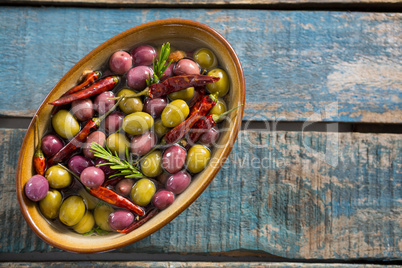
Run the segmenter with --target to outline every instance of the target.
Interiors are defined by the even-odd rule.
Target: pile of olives
[[[47,220],[60,222],[79,233],[85,234],[97,228],[106,231],[114,231],[124,229],[139,217],[132,212],[110,205],[91,195],[86,188],[97,187],[106,183],[108,188],[129,199],[146,210],[153,207],[163,210],[173,203],[176,197],[188,187],[194,176],[206,167],[211,157],[211,149],[219,137],[219,130],[217,126],[205,132],[197,143],[185,148],[182,144],[174,144],[164,148],[160,147],[155,148],[167,132],[185,120],[190,112],[189,102],[200,93],[192,87],[159,98],[139,97],[125,98],[119,103],[118,108],[107,116],[98,130],[90,133],[80,150],[73,153],[63,165],[79,177],[80,181],[76,180],[67,170],[58,165],[47,167],[44,176],[34,175],[25,186],[26,197],[38,203],[39,210]],[[146,80],[153,75],[152,61],[158,57],[158,50],[153,46],[147,44],[138,46],[129,51],[117,51],[112,54],[102,70],[103,75],[118,75],[122,78],[117,86],[111,91],[107,91],[91,98],[75,101],[59,110],[51,117],[51,125],[41,140],[41,149],[47,159],[56,154],[72,138],[76,135],[87,121],[106,113],[116,104],[116,97],[133,95],[147,87]],[[227,74],[220,66],[216,56],[209,48],[202,48],[192,51],[172,50],[171,55],[172,62],[161,77],[162,81],[172,76],[184,74],[204,74],[221,77],[218,82],[206,86],[206,92],[219,94],[218,102],[210,112],[218,115],[224,113],[227,109],[225,97],[229,90],[229,82]],[[104,159],[96,158],[90,147],[91,142],[98,143],[125,160],[128,150],[131,158],[135,160],[141,159],[139,168],[144,177],[140,179],[120,178],[109,178],[115,173]]]

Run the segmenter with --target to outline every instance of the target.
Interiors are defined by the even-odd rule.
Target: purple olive
[[[107,179],[116,172],[110,168],[110,165],[103,165],[98,167],[99,168],[103,171],[105,175],[105,179]],[[101,158],[97,158],[95,161],[95,166],[96,166],[100,164],[108,163],[108,161],[104,159]]]
[[[52,156],[61,150],[64,146],[64,144],[62,140],[57,136],[52,134],[47,134],[49,135],[44,136],[41,141],[41,148],[46,157],[50,157]]]
[[[117,111],[116,112],[112,112],[109,116],[107,116],[104,123],[105,125],[105,130],[109,133],[113,133],[120,129],[122,125],[125,114],[121,112]]]
[[[137,65],[152,65],[154,56],[156,60],[156,53],[157,55],[155,48],[149,45],[141,45],[131,50],[131,55],[133,59],[134,64]]]
[[[25,186],[25,193],[27,197],[28,198],[32,201],[36,202],[41,200],[46,197],[47,194],[49,190],[49,183],[47,179],[44,176],[40,175],[33,175],[28,181]]]
[[[161,210],[165,209],[173,203],[175,199],[175,195],[170,191],[166,190],[160,190],[153,196],[152,201],[153,205],[157,208]]]
[[[89,167],[94,165],[92,161],[89,159],[81,155],[76,155],[72,157],[71,157],[68,162],[68,168],[75,173],[79,175],[80,175],[85,168]]]
[[[219,139],[220,133],[219,129],[215,126],[200,136],[199,142],[204,145],[208,147],[210,147],[216,144],[217,140]]]
[[[111,71],[117,74],[122,75],[128,71],[132,66],[133,62],[130,54],[124,51],[118,51],[114,53],[113,53],[109,60],[109,67]]]
[[[90,146],[92,142],[95,142],[104,147],[106,138],[106,134],[101,131],[94,131],[88,136],[85,144],[83,148],[83,152],[84,156],[88,158],[93,159],[95,158],[94,153],[90,151],[92,150]]]
[[[176,65],[172,62],[163,73],[163,76],[160,77],[160,81],[163,81],[167,79],[168,78],[173,76],[173,73],[174,65]]]
[[[174,67],[173,71],[175,75],[194,74],[200,74],[200,68],[197,64],[197,63],[189,59],[180,59],[182,60],[178,61]]]
[[[104,183],[105,177],[105,175],[101,168],[91,166],[84,169],[81,174],[80,177],[81,182],[86,186],[91,188],[95,188],[100,186]]]
[[[149,75],[153,76],[154,73],[152,68],[147,66],[136,66],[128,71],[127,76],[127,85],[131,88],[138,91],[139,90],[143,90],[146,86],[146,81],[149,77]]]
[[[162,165],[164,169],[168,172],[172,174],[179,172],[183,167],[185,163],[187,153],[185,149],[182,147],[176,144],[174,144],[165,150],[162,157]]]
[[[170,176],[166,182],[166,189],[174,193],[175,194],[179,194],[181,193],[187,188],[191,181],[191,176],[185,171],[181,171],[179,172],[174,174]]]
[[[110,110],[114,105],[115,104],[115,100],[110,100],[110,98],[114,98],[115,96],[113,92],[111,91],[107,91],[102,93],[101,93],[95,98],[94,103],[94,109],[100,114],[104,114]]]
[[[80,121],[86,121],[90,119],[94,116],[94,110],[93,103],[91,99],[84,99],[80,100],[77,100],[72,102],[71,107],[71,113]]]
[[[156,135],[152,132],[149,131],[141,135],[135,136],[131,139],[130,145],[130,149],[133,154],[139,156],[144,155],[150,151],[155,145],[157,141],[157,139]]]
[[[122,230],[129,226],[134,220],[134,215],[130,211],[122,210],[118,210],[113,212],[109,215],[108,220],[109,226],[114,230]]]
[[[117,183],[115,187],[116,192],[124,196],[128,196],[130,194],[132,186],[134,185],[134,180],[130,179],[123,179]]]
[[[152,99],[147,97],[146,99],[145,97],[143,111],[149,114],[154,118],[156,118],[160,116],[163,110],[167,105],[167,98],[156,98]]]

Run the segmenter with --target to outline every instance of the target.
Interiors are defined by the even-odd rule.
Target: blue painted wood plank
[[[221,10],[193,9],[117,9],[34,7],[4,7],[0,7],[0,83],[2,87],[0,94],[0,115],[17,116],[32,116],[48,92],[65,73],[81,58],[105,40],[131,27],[153,20],[174,17],[190,19],[206,23],[219,31],[235,48],[244,67],[247,91],[245,113],[245,120],[369,122],[402,123],[402,39],[402,15],[398,13],[367,13],[282,11],[225,9]]]
[[[227,254],[271,254],[281,257],[301,259],[334,260],[368,259],[373,260],[401,259],[402,233],[400,226],[402,216],[402,135],[389,134],[270,132],[241,131],[229,157],[216,177],[200,197],[186,210],[169,224],[150,236],[136,243],[114,251],[118,253]],[[0,187],[0,217],[5,220],[0,221],[0,253],[61,252],[41,241],[28,226],[20,213],[15,194],[15,170],[18,152],[25,130],[0,129]]]

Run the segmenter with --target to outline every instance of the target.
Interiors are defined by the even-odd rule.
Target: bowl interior
[[[109,251],[135,242],[149,235],[162,227],[173,219],[193,202],[209,184],[219,170],[225,160],[228,156],[233,145],[240,127],[244,108],[245,96],[244,77],[240,62],[232,47],[218,32],[203,24],[192,21],[180,19],[167,19],[147,23],[130,29],[110,39],[96,48],[81,60],[59,81],[46,98],[38,110],[40,132],[43,133],[49,124],[52,106],[47,103],[58,98],[67,90],[75,85],[85,71],[100,69],[108,60],[111,54],[117,50],[124,50],[128,51],[135,46],[142,44],[160,45],[161,43],[170,42],[172,47],[182,49],[189,47],[206,47],[212,50],[217,56],[221,67],[227,71],[230,82],[230,92],[225,98],[229,109],[243,104],[244,105],[229,115],[223,124],[223,130],[217,146],[212,150],[212,157],[207,168],[195,176],[191,184],[183,193],[178,196],[172,205],[158,214],[141,227],[127,234],[111,233],[105,236],[83,236],[67,229],[66,227],[50,223],[41,215],[36,205],[24,196],[24,186],[33,174],[32,159],[34,152],[34,139],[33,120],[29,127],[22,145],[18,163],[16,183],[17,187],[17,195],[22,213],[28,223],[37,235],[51,245],[67,251],[86,253]]]

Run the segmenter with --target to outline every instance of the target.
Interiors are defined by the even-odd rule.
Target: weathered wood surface
[[[210,9],[122,9],[15,7],[1,6],[0,11],[0,83],[2,87],[0,93],[0,115],[15,116],[32,116],[46,95],[61,77],[81,58],[105,40],[131,27],[153,20],[173,17],[190,19],[206,23],[219,31],[234,46],[244,67],[247,92],[244,120],[314,121],[402,123],[402,13],[368,13],[280,11],[228,9],[224,10]]]
[[[159,268],[198,268],[200,267],[205,268],[226,267],[243,268],[247,267],[252,268],[260,268],[264,267],[271,268],[294,268],[298,267],[311,268],[395,268],[401,266],[393,265],[374,265],[370,264],[366,265],[362,264],[321,264],[299,263],[286,263],[274,262],[270,263],[262,262],[119,262],[87,262],[69,263],[68,267],[72,268],[89,267],[94,267],[98,268],[107,267],[141,267],[148,268],[146,267]],[[0,263],[0,266],[13,268],[28,267],[32,268],[37,267],[41,268],[44,267],[66,267],[66,263],[60,262],[55,262],[51,263],[45,262],[33,263],[16,262],[12,263]]]
[[[172,6],[176,7],[180,6],[193,5],[209,7],[221,6],[225,7],[240,6],[244,6],[249,8],[255,5],[261,6],[280,5],[294,5],[292,6],[303,4],[334,4],[338,5],[351,4],[391,4],[398,3],[398,0],[169,0],[167,1],[161,0],[91,0],[2,0],[6,3],[19,4],[23,3],[26,4],[61,4],[66,5],[70,4],[89,5],[94,5],[96,6],[101,5],[136,6],[163,6],[167,7]]]
[[[201,196],[185,211],[165,227],[139,242],[115,251],[116,253],[227,254],[271,254],[281,257],[301,259],[334,260],[368,259],[373,260],[401,259],[402,244],[402,136],[397,134],[322,133],[241,131],[232,152],[217,176]],[[0,253],[60,252],[41,241],[29,228],[19,211],[15,193],[15,170],[20,144],[25,133],[23,129],[0,129],[0,204],[0,242]]]

